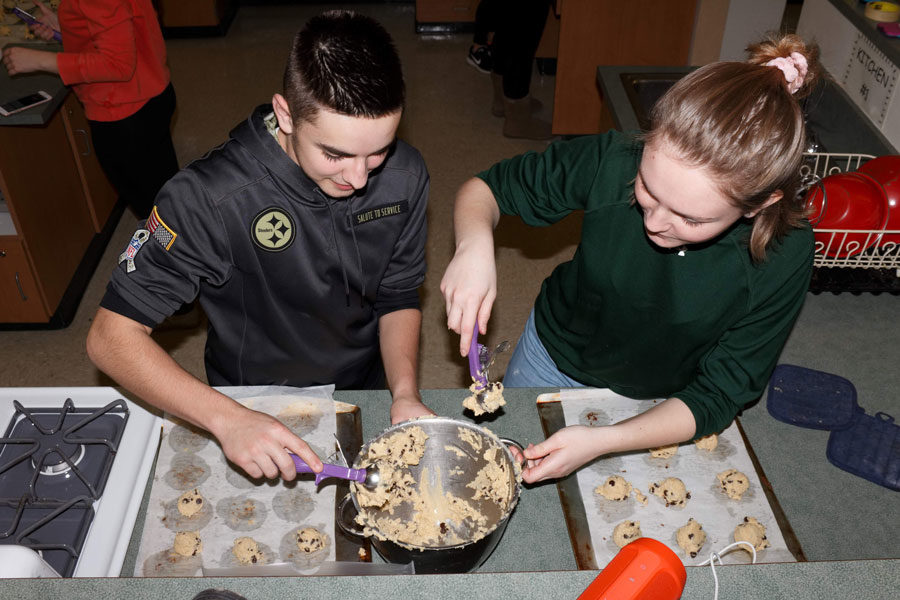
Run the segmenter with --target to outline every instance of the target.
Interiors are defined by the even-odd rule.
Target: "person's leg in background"
[[[470,47],[467,58],[467,62],[483,73],[491,73],[493,64],[491,41],[496,28],[500,10],[503,0],[481,0],[476,9],[473,37],[473,43]]]
[[[170,128],[176,102],[174,90],[170,84],[161,94],[153,98],[134,114],[118,121],[105,122],[89,121],[94,148],[99,162],[110,181],[138,218],[143,220],[149,216],[157,194],[164,183],[178,171],[178,163],[171,137]]]
[[[545,139],[552,137],[550,124],[535,117],[533,113],[541,107],[530,97],[530,88],[534,59],[545,26],[549,8],[549,0],[503,0],[504,10],[499,18],[493,41],[494,79],[495,92],[492,113],[497,115],[500,102],[505,120],[503,131],[505,136],[514,138]],[[497,97],[502,93],[502,100]]]

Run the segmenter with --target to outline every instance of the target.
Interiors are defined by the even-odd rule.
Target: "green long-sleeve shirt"
[[[813,238],[811,227],[792,230],[781,242],[770,245],[765,262],[753,264],[747,246],[751,226],[742,220],[710,242],[689,246],[682,257],[677,251],[659,248],[645,236],[640,208],[630,200],[643,146],[623,133],[611,132],[552,144],[542,153],[532,152],[500,162],[478,176],[490,186],[502,213],[519,215],[528,225],[543,226],[555,223],[573,211],[584,210],[581,240],[571,261],[559,265],[544,282],[535,304],[535,320],[538,336],[561,371],[586,385],[608,388],[632,398],[678,397],[691,409],[699,437],[725,428],[743,406],[761,395],[802,305],[812,272]]]

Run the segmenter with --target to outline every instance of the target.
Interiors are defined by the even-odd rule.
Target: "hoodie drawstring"
[[[337,251],[342,273],[344,285],[346,301],[346,306],[349,307],[350,303],[349,284],[348,277],[344,264],[343,258],[337,234],[337,230],[335,222],[335,217],[332,202],[326,199],[326,204],[328,207],[330,215],[333,235],[335,242],[335,246]]]
[[[322,195],[329,210],[333,236],[340,264],[343,278],[346,302],[346,306],[350,307],[350,291],[348,274],[345,267],[337,230],[333,202],[323,194]],[[360,250],[355,233],[352,217],[352,197],[347,200],[348,211],[347,216],[356,255],[358,267],[361,279],[361,293],[360,308],[364,308],[364,303],[366,291],[365,286],[365,276],[363,270]]]
[[[366,292],[365,285],[366,280],[362,265],[360,249],[355,234],[355,229],[352,216],[352,195],[348,200],[348,219],[351,236],[353,241],[357,259],[357,264],[361,279],[361,297],[360,308],[364,308],[364,300]]]

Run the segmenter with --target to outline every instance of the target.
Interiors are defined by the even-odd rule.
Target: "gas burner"
[[[50,476],[61,475],[69,472],[79,464],[87,453],[84,445],[63,444],[59,444],[43,453],[39,462],[41,474]],[[32,455],[31,461],[34,468],[38,468],[38,463]]]

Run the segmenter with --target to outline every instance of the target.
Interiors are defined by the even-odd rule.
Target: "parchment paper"
[[[325,480],[317,490],[312,475],[299,475],[295,481],[251,479],[238,467],[228,462],[214,436],[167,415],[163,428],[163,436],[153,480],[144,528],[135,568],[135,576],[200,576],[202,567],[234,567],[240,565],[232,551],[235,539],[248,535],[257,542],[265,558],[259,564],[292,563],[303,572],[313,572],[324,560],[333,561],[335,557],[334,532],[335,489],[332,480]],[[216,389],[253,409],[276,417],[310,445],[324,461],[334,452],[336,423],[332,386],[298,388],[274,387],[225,387]],[[306,527],[314,527],[326,535],[326,549],[310,555],[298,551],[295,532]],[[202,542],[202,551],[195,556],[184,557],[172,551],[176,532],[196,531]],[[198,514],[186,517],[177,510],[177,501],[182,493],[197,488],[205,500]]]
[[[712,553],[734,542],[733,532],[746,516],[755,517],[765,528],[770,547],[757,552],[757,562],[796,562],[788,549],[736,425],[732,424],[718,436],[718,447],[711,452],[700,449],[692,442],[680,444],[677,454],[668,459],[652,458],[647,450],[604,456],[577,472],[577,482],[584,504],[597,563],[601,568],[609,563],[620,549],[612,540],[615,526],[625,520],[639,521],[643,537],[651,537],[667,545],[688,565],[697,565],[708,559]],[[645,411],[658,401],[643,401],[626,398],[605,389],[561,390],[560,397],[566,424],[596,426],[612,424]],[[683,481],[691,495],[682,508],[666,507],[663,500],[649,492],[649,484],[662,481],[668,477],[677,477]],[[641,505],[632,495],[624,501],[611,501],[593,492],[611,475],[620,475],[647,497],[647,506]],[[692,518],[700,523],[707,536],[706,542],[694,559],[685,553],[676,543],[676,530]],[[730,468],[743,472],[749,478],[750,486],[740,500],[731,500],[721,489],[715,475]],[[720,557],[725,564],[745,564],[751,562],[749,551],[736,549]]]

